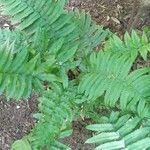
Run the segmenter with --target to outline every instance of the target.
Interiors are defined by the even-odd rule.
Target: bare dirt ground
[[[3,96],[0,97],[0,150],[8,150],[10,149],[10,145],[12,144],[14,140],[21,138],[23,136],[31,130],[35,122],[35,121],[32,116],[32,114],[36,112],[37,108],[37,104],[36,99],[37,101],[37,96],[36,94],[32,94],[30,99],[28,100],[30,101],[21,101],[17,103],[18,102],[11,101],[7,102],[6,98]]]
[[[33,126],[35,122],[35,121],[32,116],[37,110],[37,95],[33,94],[28,102],[26,101],[22,101],[17,103],[15,102],[6,102],[5,96],[1,96],[0,101],[0,150],[9,150],[10,146],[13,142],[15,140],[20,138],[27,133],[28,133]],[[132,14],[133,0],[70,0],[70,2],[68,6],[66,6],[70,9],[76,9],[74,8],[84,9],[91,14],[93,19],[99,24],[105,26],[103,27],[108,28],[112,31],[117,33],[121,35],[125,32],[128,27]],[[72,137],[66,139],[65,143],[69,145],[73,150],[91,150],[95,148],[88,145],[83,144],[87,138],[91,136],[91,133],[84,129],[86,125],[86,123],[81,121],[82,122],[75,122],[73,125],[74,132]],[[8,17],[0,15],[0,28],[12,28],[11,24],[8,18]],[[137,3],[137,8],[139,7]]]
[[[99,24],[104,26],[105,28],[109,28],[111,31],[119,33],[123,33],[127,29],[131,18],[133,18],[132,16],[136,14],[137,12],[134,12],[135,14],[133,14],[132,9],[134,1],[135,0],[71,0],[70,5],[70,7],[74,8],[75,7],[79,8],[84,9],[91,14],[92,18]],[[139,7],[137,2],[137,8]]]

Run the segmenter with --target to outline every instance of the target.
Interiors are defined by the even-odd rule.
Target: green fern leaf
[[[37,124],[33,130],[32,134],[33,134],[32,140],[32,144],[34,148],[39,148],[43,146],[43,145],[47,145],[48,147],[48,149],[65,149],[63,150],[69,149],[68,147],[56,141],[56,140],[67,137],[68,136],[72,133],[72,130],[68,130],[73,119],[74,114],[72,110],[72,104],[73,94],[68,91],[63,89],[62,85],[56,84],[55,83],[53,87],[52,85],[52,89],[46,92],[44,96],[39,99],[40,102],[39,107],[40,114],[37,115],[39,120]],[[70,97],[68,96],[69,94],[70,96]]]
[[[125,115],[123,116],[119,115],[118,117],[118,121],[116,122],[111,123],[111,115],[109,125],[106,124],[92,125],[87,126],[87,129],[94,131],[97,131],[96,135],[86,141],[86,143],[93,144],[95,144],[94,143],[98,145],[95,149],[96,150],[113,150],[120,149],[127,150],[125,149],[131,150],[136,149],[140,150],[150,148],[150,139],[149,135],[150,131],[150,127],[143,125],[145,123],[144,119],[143,122],[140,118],[129,116],[131,115]],[[105,126],[105,130],[101,130],[101,128],[97,128],[97,126]],[[114,129],[110,130],[110,124],[112,129],[113,128]],[[120,122],[119,125],[118,127],[118,122]],[[122,120],[122,123],[119,121]],[[127,119],[128,117],[128,121]]]
[[[84,94],[89,100],[93,99],[94,100],[98,98],[99,97],[104,95],[104,102],[106,106],[109,106],[114,107],[119,101],[120,105],[121,110],[129,110],[133,112],[138,112],[139,115],[143,117],[147,115],[149,110],[147,105],[148,103],[150,87],[150,81],[149,68],[147,68],[136,70],[132,72],[130,72],[131,67],[133,62],[127,55],[123,55],[115,54],[108,52],[99,52],[98,54],[94,53],[91,55],[88,63],[89,65],[87,69],[87,73],[83,73],[83,75],[81,75],[81,81],[79,87],[79,93],[84,93]]]
[[[39,49],[44,51],[47,46],[48,48],[49,42],[53,43],[58,40],[64,38],[65,38],[65,44],[70,46],[68,47],[72,47],[75,43],[80,46],[80,50],[88,51],[86,52],[82,52],[83,54],[87,53],[93,48],[97,47],[107,36],[109,32],[108,31],[104,31],[102,27],[100,27],[93,22],[92,23],[91,18],[89,14],[87,14],[83,11],[79,12],[77,9],[75,12],[71,12],[73,11],[67,12],[64,8],[65,3],[66,5],[66,0],[59,0],[55,1],[51,0],[36,1],[32,0],[24,1],[16,0],[10,1],[0,0],[0,2],[4,7],[4,12],[2,12],[6,15],[12,16],[12,23],[17,24],[17,29],[23,31],[29,36],[35,35],[36,38],[38,33],[39,28],[45,31],[46,31],[43,36],[44,37],[39,39],[35,38],[37,40],[33,40],[35,46]],[[38,45],[40,45],[40,49],[39,47]],[[42,42],[42,47],[41,45]]]
[[[147,60],[147,55],[150,50],[150,43],[149,43],[147,35],[143,32],[143,35],[141,36],[137,35],[137,33],[133,30],[131,34],[131,36],[126,32],[124,36],[124,40],[121,40],[118,36],[114,35],[107,41],[109,42],[106,42],[105,50],[112,51],[114,53],[120,53],[128,55],[128,57],[133,58],[131,59],[136,59],[138,55],[139,52],[141,56],[142,56],[144,60]]]
[[[56,81],[60,81],[60,79],[55,75],[50,73],[46,73],[45,70],[41,69],[41,67],[38,69],[39,60],[40,58],[39,54],[32,58],[29,57],[29,53],[28,48],[27,46],[23,47],[21,47],[22,49],[21,51],[15,52],[14,47],[15,49],[14,42],[11,44],[9,44],[9,41],[5,41],[7,42],[0,46],[0,58],[1,56],[0,65],[0,93],[6,92],[7,96],[11,98],[15,98],[18,100],[22,97],[27,99],[30,95],[32,91],[32,89],[36,89],[36,90],[41,92],[44,90],[43,83],[46,80],[50,82]]]

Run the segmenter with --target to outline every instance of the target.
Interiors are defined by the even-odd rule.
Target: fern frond
[[[108,34],[108,31],[104,31],[101,27],[97,26],[92,20],[91,22],[91,17],[83,11],[79,12],[78,10],[74,12],[69,12],[65,10],[64,9],[65,1],[67,0],[46,0],[38,1],[30,0],[26,1],[16,0],[0,0],[0,3],[2,3],[4,7],[4,15],[8,15],[13,17],[12,22],[12,23],[16,23],[18,24],[17,29],[24,31],[29,35],[32,35],[37,32],[37,29],[40,28],[45,30],[47,35],[46,35],[51,41],[51,43],[61,38],[65,38],[65,45],[67,45],[70,47],[76,43],[80,46],[80,50],[83,49],[87,51],[92,49],[94,46],[94,48],[98,45],[105,39]]]
[[[70,150],[72,149],[67,146],[57,141],[56,141],[52,144],[54,145],[47,148],[50,150]]]
[[[96,25],[97,24],[93,21],[92,20],[90,14],[85,12],[84,10],[80,11],[78,9],[74,12],[74,16],[72,20],[75,24],[76,28],[73,33],[73,35],[79,34],[76,36],[79,42],[79,46],[81,50],[83,49],[84,51],[80,51],[79,57],[81,54],[82,53],[87,53],[93,49],[94,48],[95,48],[103,42],[109,34],[109,30],[104,30],[102,26]],[[69,37],[67,41],[70,39]]]
[[[26,1],[16,0],[1,0],[0,3],[4,5],[6,8],[3,13],[6,15],[12,16],[13,17],[12,22],[13,24],[17,24],[20,23],[18,28],[21,30],[25,30],[29,32],[35,32],[35,30],[40,24],[40,28],[41,27],[49,28],[51,24],[55,22],[58,18],[61,19],[63,13],[65,13],[63,9],[66,0],[56,0],[58,1],[52,0],[46,0],[38,1],[30,0]]]
[[[123,40],[121,40],[118,36],[114,35],[106,42],[105,46],[105,50],[108,50],[113,52],[114,53],[119,53],[126,54],[130,57],[135,59],[138,55],[140,52],[140,54],[144,60],[147,60],[147,55],[149,51],[150,53],[150,43],[147,36],[145,32],[140,36],[136,33],[137,32],[133,30],[130,36],[128,32],[125,33]]]
[[[38,54],[30,59],[30,54],[27,46],[24,46],[20,47],[20,51],[16,53],[14,48],[14,43],[12,43],[11,46],[9,41],[5,41],[7,42],[0,46],[0,91],[1,95],[5,90],[7,96],[11,98],[15,98],[18,100],[22,97],[26,99],[30,96],[32,89],[39,90],[37,91],[42,92],[44,89],[43,84],[42,86],[43,81],[47,80],[48,81],[56,81],[57,77],[56,76],[49,73],[47,74],[44,69],[40,67],[44,65],[44,63],[39,63],[40,57],[40,55]]]
[[[120,114],[116,112],[114,113],[113,111],[107,121],[101,124],[95,124],[87,126],[87,129],[91,130],[97,133],[96,134],[96,135],[86,141],[86,143],[92,144],[96,143],[98,147],[95,148],[95,150],[114,150],[118,149],[127,150],[125,149],[131,150],[135,149],[137,150],[141,150],[145,149],[150,148],[150,126],[148,126],[144,125],[145,121],[142,121],[140,118],[136,117],[132,117],[132,116],[127,114],[125,115],[120,115]]]
[[[0,45],[2,45],[9,39],[10,44],[13,43],[14,43],[14,48],[15,46],[14,51],[15,52],[16,52],[20,50],[21,50],[20,47],[21,44],[22,46],[27,44],[27,39],[26,35],[21,32],[17,30],[14,30],[12,31],[8,29],[0,29]]]
[[[96,99],[99,97],[104,95],[104,102],[106,106],[109,106],[114,107],[119,101],[119,107],[123,110],[129,110],[133,112],[138,112],[139,116],[144,116],[148,114],[149,110],[149,106],[148,102],[150,97],[149,90],[150,92],[150,81],[149,68],[145,68],[136,70],[132,72],[130,72],[131,67],[133,62],[127,55],[115,54],[113,54],[109,52],[101,52],[97,53],[94,53],[90,56],[86,73],[81,74],[81,81],[79,87],[79,93],[83,93],[87,96],[89,100],[92,99]]]
[[[44,96],[39,99],[40,100],[39,109],[39,113],[34,116],[38,119],[38,122],[34,129],[33,130],[32,135],[33,133],[33,138],[32,143],[33,147],[38,148],[40,148],[47,145],[49,149],[54,147],[54,144],[56,148],[57,147],[59,146],[58,141],[56,145],[56,141],[60,139],[70,135],[71,134],[71,130],[69,129],[74,116],[74,111],[72,107],[72,104],[73,94],[66,90],[66,92],[62,87],[62,85],[56,84],[53,83],[52,89],[46,92]],[[60,144],[60,145],[64,146],[61,144]]]

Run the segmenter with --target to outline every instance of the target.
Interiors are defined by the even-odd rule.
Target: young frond
[[[33,147],[38,148],[40,148],[45,145],[46,146],[47,144],[48,148],[50,148],[56,147],[63,146],[63,144],[58,144],[58,142],[55,143],[55,140],[57,140],[61,138],[63,138],[70,135],[71,133],[70,126],[73,119],[74,114],[71,104],[72,97],[69,97],[68,94],[72,95],[71,94],[70,92],[64,92],[62,86],[60,86],[56,84],[55,83],[51,90],[47,91],[44,96],[39,99],[40,100],[39,109],[39,113],[37,114],[35,114],[35,116],[38,120],[38,122],[34,129],[33,130],[32,135],[33,133],[32,143]]]
[[[130,36],[128,32],[125,33],[124,38],[122,41],[118,36],[114,35],[106,42],[105,50],[108,50],[113,52],[114,53],[118,53],[127,54],[129,58],[130,57],[134,59],[138,56],[138,53],[140,53],[140,54],[144,60],[147,60],[147,55],[150,50],[150,43],[147,36],[145,32],[140,36],[136,33],[137,32],[133,30]]]
[[[87,130],[88,129],[97,133],[91,138],[86,141],[86,143],[93,144],[97,144],[97,148],[96,146],[95,150],[114,150],[118,149],[127,150],[141,150],[150,148],[150,126],[145,125],[144,121],[137,117],[132,117],[132,116],[127,114],[125,115],[119,115],[119,113],[115,112],[116,113],[113,112],[107,120],[107,121],[101,124],[95,124],[87,126]]]
[[[119,108],[120,108],[125,111],[128,110],[128,111],[137,112],[142,117],[146,116],[148,114],[149,110],[149,106],[148,102],[150,97],[150,79],[149,68],[145,68],[136,70],[132,72],[130,72],[131,67],[133,62],[131,60],[127,55],[116,54],[113,54],[109,52],[100,52],[98,53],[94,53],[90,56],[88,64],[87,73],[85,73],[81,74],[81,81],[79,87],[79,93],[83,93],[87,96],[89,100],[92,99],[96,99],[99,97],[104,95],[104,102],[106,106],[114,107],[119,101]]]

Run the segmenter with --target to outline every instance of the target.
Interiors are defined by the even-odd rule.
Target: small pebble
[[[18,109],[21,107],[18,105],[15,107]]]

